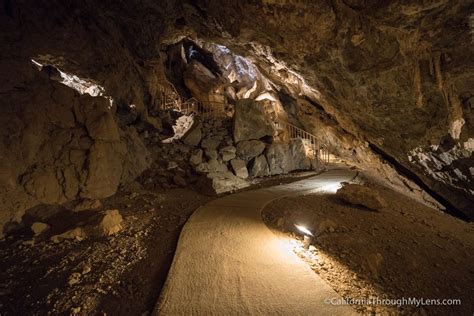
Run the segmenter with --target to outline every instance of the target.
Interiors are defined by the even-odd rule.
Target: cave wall
[[[26,209],[40,203],[49,204],[58,204],[79,198],[98,199],[110,196],[115,193],[119,185],[131,181],[150,165],[150,155],[133,127],[119,128],[109,99],[102,97],[93,97],[87,94],[81,95],[76,91],[60,83],[50,79],[46,73],[38,71],[31,65],[29,69],[25,68],[23,74],[29,73],[23,86],[4,92],[0,104],[2,111],[0,118],[0,167],[0,224],[13,220],[19,220]]]
[[[404,1],[397,2],[369,0],[293,1],[132,1],[48,1],[4,0],[0,7],[0,73],[1,110],[5,121],[13,123],[15,113],[27,105],[34,106],[33,97],[37,94],[59,89],[56,84],[34,77],[30,64],[32,59],[55,66],[67,72],[92,81],[104,87],[105,95],[113,99],[113,118],[99,124],[118,123],[121,145],[130,146],[122,134],[131,126],[129,116],[160,128],[147,111],[159,102],[159,87],[166,84],[163,68],[163,46],[178,43],[185,35],[225,45],[235,52],[253,60],[267,77],[284,85],[303,77],[306,91],[289,91],[294,94],[302,92],[321,108],[343,130],[362,143],[373,144],[413,172],[429,186],[472,218],[473,193],[472,124],[472,89],[474,81],[474,65],[469,20],[472,3],[460,0]],[[35,157],[10,176],[3,187],[23,186],[28,177],[20,176],[34,169],[40,159]],[[11,166],[19,153],[8,148],[1,153],[6,165]],[[3,127],[3,145],[14,146],[18,139],[10,139],[13,127]],[[31,115],[40,125],[57,126],[51,120]],[[90,102],[75,96],[67,99],[85,106]],[[5,212],[12,215],[16,199],[11,199]],[[79,191],[86,195],[87,181],[81,181]],[[85,124],[74,118],[74,126]],[[25,192],[32,200],[42,200]]]
[[[0,74],[0,227],[11,221],[19,221],[25,210],[40,203],[57,204],[80,198],[103,198],[114,194],[119,186],[132,180],[150,165],[149,153],[138,136],[137,129],[128,123],[137,121],[161,127],[148,113],[146,104],[151,108],[156,100],[163,74],[158,52],[155,58],[137,60],[138,51],[123,39],[127,36],[119,23],[110,18],[99,19],[98,4],[84,2],[80,9],[62,1],[40,1],[34,4],[27,1],[3,1],[1,5],[0,26]],[[32,59],[43,64],[49,64],[69,73],[88,80],[103,87],[104,96],[93,96],[82,94],[50,77],[49,73],[39,70],[32,64]]]
[[[355,1],[254,1],[250,2],[202,1],[184,6],[189,25],[200,35],[223,43],[234,50],[252,56],[258,64],[281,76],[290,68],[300,74],[315,92],[315,99],[328,114],[332,115],[340,126],[359,139],[375,145],[417,175],[426,184],[472,218],[473,195],[474,191],[473,173],[472,140],[474,135],[472,123],[472,88],[474,84],[474,67],[472,37],[469,19],[474,4],[468,1]],[[287,68],[269,66],[275,60],[284,61]]]

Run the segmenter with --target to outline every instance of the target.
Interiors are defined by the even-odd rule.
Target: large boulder
[[[276,143],[277,144],[272,144],[267,148],[266,155],[266,159],[268,163],[269,169],[269,174],[274,175],[288,173],[291,169],[292,164],[290,158],[289,152],[289,148],[288,144]]]
[[[383,208],[387,206],[386,201],[380,196],[378,192],[365,186],[357,184],[348,184],[339,189],[336,193],[336,196],[343,201],[351,204],[363,206],[373,210],[378,210]]]
[[[199,122],[195,122],[191,128],[186,132],[182,139],[183,142],[188,145],[192,146],[196,146],[201,142],[202,136],[202,124]]]
[[[123,160],[126,153],[126,148],[124,144],[120,143],[114,143],[98,141],[91,147],[89,156],[88,175],[85,185],[80,195],[84,198],[94,199],[107,197],[113,195],[116,191],[120,183],[121,176],[123,171]]]
[[[270,175],[284,174],[296,170],[308,170],[312,168],[311,161],[307,156],[305,147],[302,139],[292,139],[288,144],[280,143],[271,144],[267,149],[266,154],[267,161],[269,166]]]
[[[260,139],[264,137],[273,137],[273,128],[272,123],[268,115],[266,115],[264,105],[260,102],[249,99],[242,99],[237,101],[235,108],[234,127],[234,141],[237,143],[244,140]]]
[[[312,168],[311,161],[307,155],[306,150],[303,139],[291,139],[289,145],[289,150],[291,157],[292,166],[292,170],[307,170]]]
[[[229,171],[225,172],[216,172],[210,173],[200,178],[197,183],[198,190],[203,193],[209,195],[213,195],[220,194],[237,190],[242,189],[251,185],[246,181],[236,176],[232,172]]]
[[[237,156],[247,162],[263,153],[265,149],[265,143],[262,142],[258,140],[249,140],[247,141],[242,141],[238,143],[236,148],[237,150],[236,152]]]
[[[201,147],[204,149],[213,150],[217,149],[222,139],[223,138],[219,137],[213,136],[215,137],[210,137],[203,139],[201,143]]]
[[[219,153],[220,153],[221,156],[223,161],[229,161],[235,158],[236,156],[236,148],[233,146],[226,146],[221,149]]]
[[[51,236],[50,240],[56,243],[69,239],[82,240],[86,238],[93,238],[110,236],[116,234],[122,230],[123,228],[122,224],[124,220],[119,211],[115,209],[111,209],[104,212],[95,217],[89,222],[80,226],[71,229],[67,231],[60,234]]]
[[[270,175],[269,167],[267,161],[267,160],[264,155],[260,155],[253,160],[253,163],[251,163],[250,174],[253,177],[261,177]]]
[[[234,159],[230,161],[230,163],[234,172],[234,174],[240,178],[244,179],[248,178],[248,171],[246,165],[246,163],[242,160],[238,159]]]
[[[201,101],[213,101],[222,102],[222,96],[215,93],[224,83],[224,81],[205,66],[201,63],[194,59],[187,66],[183,74],[184,83],[194,97]]]

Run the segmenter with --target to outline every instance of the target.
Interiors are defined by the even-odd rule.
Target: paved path
[[[278,237],[268,229],[261,219],[261,210],[270,202],[281,197],[307,193],[316,189],[335,191],[337,185],[342,181],[348,181],[355,176],[355,172],[347,169],[334,169],[317,176],[289,184],[234,194],[213,201],[200,208],[193,214],[184,227],[179,240],[175,256],[166,282],[154,312],[155,315],[352,315],[357,313],[349,306],[334,306],[323,303],[325,298],[340,297],[329,286],[300,259],[292,251],[287,240]]]

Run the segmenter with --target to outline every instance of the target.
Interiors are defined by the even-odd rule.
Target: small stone
[[[84,239],[85,237],[86,239],[86,234],[82,227],[77,227],[73,229],[72,229],[61,234],[53,236],[49,239],[55,243],[58,243],[64,240],[69,239],[75,239],[79,241]]]
[[[118,210],[114,209],[116,210],[108,210],[106,211],[104,216],[100,222],[99,225],[100,235],[107,236],[109,236],[117,233],[122,230],[122,226],[121,224],[123,220],[122,216],[121,215]]]
[[[51,227],[47,224],[40,222],[36,222],[31,225],[31,229],[33,232],[35,236],[37,236],[39,235],[50,228]]]
[[[89,273],[91,270],[91,266],[88,264],[84,265],[84,266],[82,270],[82,273],[83,275]]]
[[[76,284],[80,282],[81,274],[77,272],[73,272],[68,279],[68,284],[71,286]]]
[[[31,240],[24,241],[23,240],[22,245],[27,246],[33,246],[35,244],[35,240],[33,239]]]
[[[178,164],[176,162],[172,161],[171,161],[168,163],[167,170],[172,170],[178,168]]]
[[[326,219],[320,222],[316,231],[316,235],[319,235],[325,232],[329,232],[330,233],[335,232],[337,225],[335,222],[329,219]]]

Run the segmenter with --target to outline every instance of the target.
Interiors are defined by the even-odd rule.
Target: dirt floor
[[[73,212],[71,205],[55,206],[43,205],[30,210],[24,218],[25,227],[0,242],[0,280],[0,315],[37,315],[49,313],[56,314],[91,315],[142,315],[153,310],[171,264],[179,235],[184,224],[195,209],[213,199],[190,189],[146,190],[136,184],[133,188],[126,188],[110,198],[103,200],[100,210]],[[94,216],[98,211],[117,208],[124,219],[123,230],[113,236],[98,238],[88,238],[84,240],[65,240],[59,243],[49,241],[51,236],[72,228]],[[296,181],[314,174],[306,172],[255,180],[253,185],[247,190]],[[38,214],[51,226],[50,231],[34,239],[29,226]]]
[[[272,228],[288,234],[296,239],[301,239],[301,235],[297,233],[294,224],[305,225],[316,235],[313,239],[313,246],[308,250],[303,249],[300,242],[295,242],[294,250],[342,296],[348,300],[373,298],[374,305],[362,304],[351,304],[362,314],[393,315],[473,315],[474,309],[474,224],[465,222],[425,206],[387,188],[371,183],[365,184],[376,191],[387,202],[388,206],[377,211],[372,211],[360,206],[351,205],[341,201],[332,193],[309,195],[282,199],[268,205],[263,213],[264,220]],[[453,306],[435,306],[436,302],[425,301],[428,305],[417,307],[413,305],[393,306],[379,305],[381,299],[403,299],[401,298],[446,299],[461,299],[461,305]],[[389,301],[390,304],[402,305],[403,301]]]

